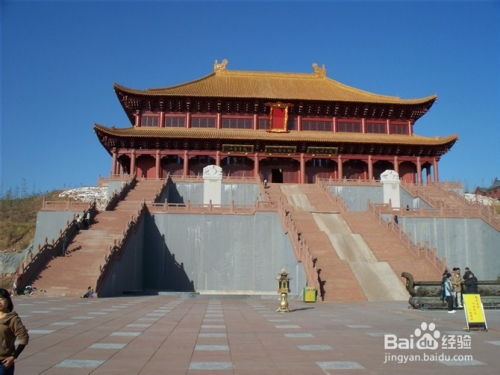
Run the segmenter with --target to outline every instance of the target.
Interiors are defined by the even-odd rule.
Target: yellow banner
[[[468,323],[486,323],[485,316],[481,299],[479,294],[463,294],[463,300],[465,308],[466,318]]]

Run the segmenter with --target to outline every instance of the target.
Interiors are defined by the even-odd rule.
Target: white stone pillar
[[[397,172],[393,170],[385,170],[381,175],[381,182],[383,186],[383,200],[384,204],[391,203],[392,208],[400,208],[400,183],[399,176]]]
[[[210,205],[210,203],[215,206],[221,206],[222,184],[222,168],[216,165],[209,165],[203,168],[203,178],[204,182],[203,195],[203,204],[206,206]]]

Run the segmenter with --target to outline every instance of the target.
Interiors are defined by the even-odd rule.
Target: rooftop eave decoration
[[[111,128],[98,124],[94,124],[94,129],[98,135],[108,136],[120,138],[166,138],[189,139],[227,139],[253,141],[255,140],[292,142],[296,141],[326,143],[349,143],[380,144],[420,145],[425,146],[447,146],[449,149],[458,140],[458,135],[452,135],[445,137],[427,137],[415,135],[410,136],[404,135],[400,135],[349,133],[336,133],[325,131],[294,131],[286,133],[277,133],[244,129],[224,129],[202,128],[170,128],[148,127]]]
[[[114,89],[124,109],[131,115],[130,111],[139,108],[141,101],[153,98],[195,98],[239,98],[286,101],[311,101],[406,105],[416,105],[421,106],[422,114],[430,108],[438,96],[434,95],[415,99],[402,99],[398,97],[381,95],[351,87],[327,77],[325,65],[321,66],[313,62],[313,73],[292,73],[245,71],[233,71],[227,69],[228,62],[225,58],[221,63],[215,61],[213,72],[199,79],[168,87],[143,90],[129,88],[118,84],[114,84]]]

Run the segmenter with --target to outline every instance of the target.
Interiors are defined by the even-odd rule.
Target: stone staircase
[[[44,290],[47,296],[82,296],[89,285],[95,289],[96,282],[100,275],[100,266],[104,263],[104,259],[113,243],[123,238],[123,233],[132,217],[137,214],[143,201],[152,201],[162,188],[164,180],[140,180],[128,193],[124,199],[118,203],[114,210],[100,212],[95,216],[92,224],[88,229],[80,231],[68,246],[65,256],[55,257],[39,275],[33,284],[38,290]]]
[[[400,276],[403,271],[413,273],[419,280],[440,280],[440,272],[429,260],[412,252],[396,234],[377,221],[371,212],[346,212],[341,203],[337,201],[327,192],[319,186],[314,184],[297,185],[293,184],[271,185],[266,192],[267,197],[275,202],[283,198],[288,204],[287,209],[293,220],[298,233],[292,233],[293,236],[297,235],[307,243],[308,250],[315,261],[314,267],[318,274],[321,292],[325,301],[399,300],[405,300],[408,296],[404,288],[404,284]]]
[[[318,228],[313,217],[313,212],[338,212],[339,208],[327,195],[324,191],[311,185],[280,184],[282,185],[271,185],[267,192],[269,200],[278,201],[283,198],[288,203],[285,209],[298,230],[298,233],[289,233],[289,235],[296,236],[306,244],[314,263],[314,273],[309,270],[309,274],[313,273],[317,276],[320,287],[320,293],[325,301],[355,301],[366,300],[357,280],[346,262],[340,259],[337,255],[325,233]]]
[[[342,216],[353,232],[361,234],[364,240],[378,260],[388,262],[396,274],[400,276],[402,272],[409,272],[418,280],[440,280],[442,271],[437,269],[427,258],[417,255],[410,251],[404,243],[399,239],[397,235],[375,219],[370,212],[344,212]]]

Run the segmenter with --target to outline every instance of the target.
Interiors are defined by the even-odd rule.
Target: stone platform
[[[200,296],[193,299],[187,296],[161,295],[155,296],[93,299],[65,298],[20,297],[14,299],[15,309],[21,316],[30,333],[31,342],[16,363],[16,374],[154,374],[185,375],[204,374],[310,375],[341,374],[498,374],[500,366],[500,310],[486,310],[489,331],[464,331],[465,321],[463,310],[451,315],[443,311],[421,311],[408,309],[406,302],[319,303],[311,304],[291,300],[292,312],[284,314],[276,313],[277,298]],[[384,349],[385,334],[394,334],[399,340],[427,338],[427,344],[437,343],[438,349]]]

